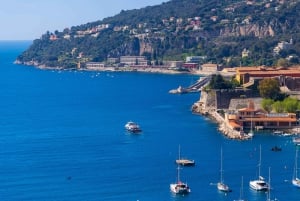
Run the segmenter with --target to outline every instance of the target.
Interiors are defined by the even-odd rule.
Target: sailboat
[[[177,171],[177,179],[176,183],[171,183],[170,185],[170,189],[173,193],[177,194],[181,194],[182,195],[190,193],[191,191],[190,187],[186,184],[188,183],[181,182],[180,177],[180,168],[178,164]]]
[[[236,201],[245,201],[247,200],[243,199],[243,175],[242,178],[240,191],[240,196],[238,200],[233,200]]]
[[[297,166],[298,160],[298,148],[296,147],[295,163],[294,172],[293,178],[292,180],[292,184],[297,187],[300,188],[300,179],[298,177],[298,166],[297,168],[298,164]]]
[[[223,168],[222,170],[223,157],[222,148],[221,151],[221,163],[220,176],[220,180],[217,184],[218,191],[219,190],[223,192],[231,192],[231,190],[228,185],[225,184],[223,178]]]
[[[259,163],[258,166],[258,178],[257,180],[253,180],[249,182],[250,187],[254,190],[259,191],[265,191],[269,190],[269,185],[260,174],[261,160],[261,145],[260,147]]]
[[[269,182],[268,180],[269,184],[269,190],[267,196],[267,200],[265,201],[276,201],[277,199],[276,198],[272,200],[271,197],[271,169],[269,166]]]
[[[179,165],[184,166],[193,166],[195,165],[195,161],[194,160],[186,159],[181,158],[180,148],[180,144],[179,147],[178,159],[174,161]]]
[[[252,116],[251,117],[251,126],[250,130],[248,134],[249,137],[253,137],[254,135],[253,127],[253,123]]]

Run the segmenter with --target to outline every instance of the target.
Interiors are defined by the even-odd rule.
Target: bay
[[[30,41],[0,41],[0,48],[0,177],[0,201],[7,201],[113,201],[117,200],[136,201],[151,201],[155,200],[166,201],[188,200],[205,201],[224,201],[235,200],[239,198],[242,175],[244,179],[244,199],[258,201],[266,200],[266,194],[252,191],[249,187],[249,181],[257,177],[259,153],[259,146],[262,145],[262,175],[268,180],[268,168],[271,167],[271,196],[280,200],[298,200],[300,191],[291,185],[294,164],[295,148],[290,137],[280,137],[265,133],[256,134],[252,140],[246,141],[229,140],[219,133],[216,124],[203,116],[192,114],[190,106],[200,98],[199,93],[176,95],[167,93],[171,89],[176,88],[180,85],[187,86],[196,81],[199,77],[194,75],[174,75],[156,74],[42,70],[31,67],[13,64],[16,57],[30,45]],[[169,189],[169,184],[176,180],[176,166],[174,162],[178,155],[179,144],[181,148],[181,155],[196,160],[196,167],[182,168],[180,177],[190,185],[192,192],[186,196],[174,196]],[[218,192],[215,185],[220,179],[220,151],[221,147],[223,151],[223,173],[225,181],[234,191],[228,194]],[[144,131],[139,135],[133,135],[126,132],[123,126],[130,120],[138,122]],[[282,147],[282,152],[272,152],[271,148],[276,145]]]

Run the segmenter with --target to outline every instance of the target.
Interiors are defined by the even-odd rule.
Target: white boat
[[[236,201],[245,201],[247,200],[243,199],[243,175],[242,178],[240,191],[240,196],[238,200],[233,200]]]
[[[231,190],[228,185],[227,186],[224,182],[223,175],[223,170],[222,166],[223,160],[222,148],[221,151],[221,161],[220,176],[220,180],[217,184],[218,191],[219,190],[223,192],[231,192]]]
[[[130,121],[125,124],[125,129],[129,131],[129,132],[136,133],[141,132],[140,126],[136,123],[132,121]]]
[[[269,185],[260,174],[261,160],[261,145],[260,148],[259,162],[258,167],[258,179],[254,180],[252,180],[249,182],[250,188],[254,189],[252,190],[261,191],[265,191],[269,190]]]
[[[293,143],[298,146],[300,146],[300,137],[294,137],[293,139]]]
[[[294,168],[294,172],[292,182],[292,184],[296,187],[300,188],[300,179],[298,177],[298,164],[297,166],[298,160],[298,148],[296,148],[295,164]]]
[[[179,165],[184,166],[193,166],[195,165],[195,161],[193,160],[188,159],[184,158],[181,158],[181,155],[180,144],[179,147],[178,159],[174,161]]]
[[[191,192],[191,190],[189,186],[185,183],[180,180],[180,168],[178,164],[177,171],[177,179],[176,183],[171,183],[170,185],[170,189],[173,193],[181,195],[187,194]]]

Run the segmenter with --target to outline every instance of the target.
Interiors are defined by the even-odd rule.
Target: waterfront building
[[[121,56],[120,59],[120,63],[125,65],[132,66],[138,65],[143,66],[147,66],[148,64],[148,62],[145,56]]]
[[[231,127],[232,128],[239,131],[240,130],[248,129],[249,130],[253,128],[254,129],[290,129],[298,126],[298,123],[297,118],[295,113],[268,113],[260,109],[255,109],[252,101],[249,101],[249,103],[248,107],[239,109],[236,114],[227,114],[226,118],[227,118],[228,123]]]

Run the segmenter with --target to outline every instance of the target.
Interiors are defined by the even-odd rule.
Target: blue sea
[[[296,201],[300,199],[300,190],[292,186],[291,182],[295,160],[295,148],[291,137],[281,137],[266,133],[258,133],[251,141],[237,141],[228,139],[218,132],[216,124],[207,118],[199,115],[192,114],[190,106],[200,98],[199,93],[177,95],[167,93],[171,89],[177,88],[179,85],[188,86],[200,78],[194,75],[177,75],[132,73],[41,70],[33,67],[12,64],[16,57],[30,45],[31,41],[1,41],[0,46],[0,201],[7,201],[169,201],[230,201],[239,199],[241,186],[243,186],[243,198],[252,201],[263,201],[267,199],[266,194],[254,191],[249,188],[249,181],[257,178],[260,145],[262,149],[261,173],[268,181],[271,168],[271,197],[280,201]],[[185,196],[176,196],[170,192],[169,185],[177,180],[177,167],[174,162],[178,155],[179,144],[181,148],[181,155],[196,160],[195,167],[185,167],[180,170],[181,179],[190,185],[192,192]],[[223,149],[223,174],[225,182],[234,190],[229,194],[219,193],[215,185],[220,179],[220,149]],[[134,135],[125,131],[124,126],[130,120],[137,122],[144,131],[139,135]],[[271,151],[272,146],[280,146],[283,150],[279,152]]]

